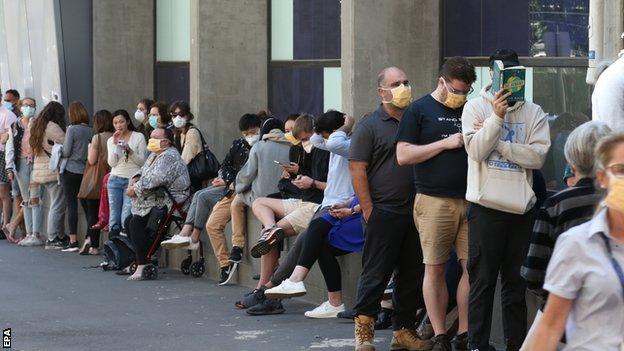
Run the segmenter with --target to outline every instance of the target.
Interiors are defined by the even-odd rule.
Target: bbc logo
[[[2,338],[3,344],[3,349],[10,349],[11,347],[11,328],[8,328],[3,330],[3,334]]]

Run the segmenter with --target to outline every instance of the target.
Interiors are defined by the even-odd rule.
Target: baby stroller
[[[157,213],[156,226],[157,230],[153,234],[153,238],[152,243],[148,250],[146,259],[148,263],[145,267],[142,274],[144,279],[149,280],[154,280],[158,278],[158,259],[156,253],[159,252],[161,242],[169,238],[168,235],[171,224],[175,224],[180,231],[183,227],[186,216],[185,206],[191,197],[187,197],[183,202],[176,202],[172,195],[167,189],[161,188],[172,201],[172,205],[170,209],[164,207],[161,209],[154,209]],[[199,253],[200,255],[199,260],[191,264],[192,258],[190,251],[188,256],[183,262],[183,267],[182,272],[185,274],[190,274],[194,277],[201,277],[205,272],[205,260],[203,254],[203,247],[200,241]],[[130,267],[130,271],[133,275],[136,270],[136,260]],[[188,262],[186,272],[184,268],[184,262]]]

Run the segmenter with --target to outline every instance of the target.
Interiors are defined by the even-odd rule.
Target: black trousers
[[[350,253],[345,251],[338,249],[330,245],[328,235],[332,227],[330,223],[321,218],[318,218],[312,221],[301,239],[303,240],[301,251],[297,265],[310,269],[317,260],[329,292],[334,292],[341,291],[341,268],[335,256],[340,256]]]
[[[98,222],[99,199],[91,200],[87,200],[81,199],[80,201],[87,218],[87,237],[90,239],[91,247],[99,248],[100,242],[100,230],[92,229],[90,228]]]
[[[146,216],[131,215],[126,221],[126,227],[128,230],[128,234],[133,244],[135,251],[137,265],[143,265],[147,264],[147,254],[151,245],[154,243],[154,233],[150,232],[146,227],[150,216],[148,213]]]
[[[67,213],[67,220],[69,227],[69,234],[77,234],[78,212],[78,198],[77,198],[83,176],[83,174],[72,173],[66,170],[61,175],[62,186],[65,193]]]
[[[424,307],[422,288],[424,273],[423,257],[418,233],[415,227],[412,214],[396,214],[374,208],[365,229],[365,242],[363,250],[362,263],[363,269],[358,283],[357,302],[354,308],[356,315],[364,315],[372,317],[376,317],[380,310],[380,302],[387,284],[394,270],[396,283],[393,295],[393,303],[395,310],[392,317],[394,330],[399,330],[403,328],[414,328],[417,310]]]
[[[469,342],[472,349],[488,350],[492,319],[493,301],[498,278],[500,272],[502,287],[501,296],[504,332],[507,346],[507,350],[518,350],[521,346],[526,334],[527,318],[527,310],[525,297],[526,283],[520,274],[520,268],[527,254],[529,241],[534,221],[534,210],[522,215],[512,214],[487,208],[471,203],[468,208],[469,238],[469,255],[468,268],[470,285],[469,308]]]

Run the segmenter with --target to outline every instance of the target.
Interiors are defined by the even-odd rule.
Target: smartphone
[[[284,167],[288,167],[290,165],[284,164],[276,160],[272,161],[280,166]]]

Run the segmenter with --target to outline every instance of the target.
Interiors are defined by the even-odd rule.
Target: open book
[[[490,91],[494,96],[500,89],[504,89],[512,93],[508,99],[509,102],[520,101],[525,101],[525,86],[526,68],[523,66],[514,66],[505,68],[503,62],[499,60],[495,60],[492,69],[493,69],[492,84]]]

